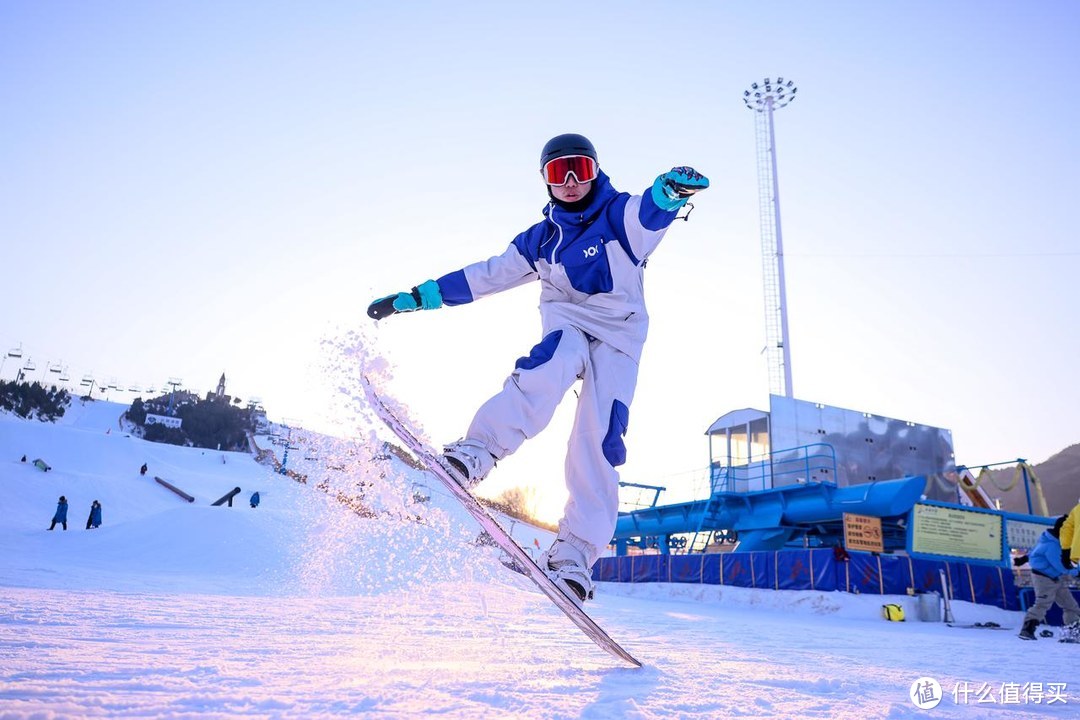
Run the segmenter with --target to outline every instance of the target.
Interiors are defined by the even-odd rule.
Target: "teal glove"
[[[438,283],[433,280],[428,280],[418,286],[414,287],[411,292],[401,292],[375,300],[369,307],[367,312],[370,317],[377,320],[390,315],[405,312],[437,309],[441,307],[443,303]]]
[[[689,166],[679,166],[657,177],[652,187],[652,198],[656,205],[663,210],[671,212],[679,209],[685,205],[689,197],[696,193],[709,187],[709,180]]]

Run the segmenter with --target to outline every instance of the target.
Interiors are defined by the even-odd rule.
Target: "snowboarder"
[[[250,505],[252,509],[257,508],[260,502],[260,493],[257,491],[251,495],[250,500]]]
[[[1034,549],[1030,552],[1028,559],[1035,596],[1035,603],[1027,610],[1019,637],[1026,640],[1036,640],[1034,630],[1044,620],[1048,610],[1056,602],[1063,610],[1064,623],[1067,627],[1076,625],[1080,620],[1080,607],[1071,593],[1068,581],[1069,575],[1078,575],[1076,567],[1070,570],[1063,566],[1061,559],[1062,546],[1059,537],[1067,516],[1059,517],[1052,528],[1048,529],[1041,534]]]
[[[143,463],[140,468],[140,475],[144,477],[148,470],[148,468],[147,463]]]
[[[504,253],[371,303],[367,314],[376,320],[397,313],[459,305],[536,280],[541,282],[540,305],[544,336],[528,355],[519,359],[501,391],[480,407],[463,439],[445,445],[442,462],[466,489],[482,481],[496,464],[546,427],[564,394],[579,378],[583,381],[565,465],[569,497],[556,539],[537,563],[563,591],[582,602],[592,596],[591,568],[613,535],[618,505],[618,466],[625,462],[624,442],[648,320],[643,291],[643,272],[647,260],[690,197],[709,186],[708,179],[688,166],[662,173],[640,196],[617,191],[599,165],[595,146],[581,134],[562,134],[548,141],[541,152],[540,171],[550,197],[542,220],[517,236]]]
[[[67,531],[67,518],[68,504],[65,496],[60,496],[58,502],[56,511],[52,519],[52,522],[48,530],[52,531],[58,523],[62,524],[63,530]]]
[[[87,522],[86,529],[95,529],[101,526],[102,519],[102,512],[101,505],[98,500],[95,499],[92,503]]]

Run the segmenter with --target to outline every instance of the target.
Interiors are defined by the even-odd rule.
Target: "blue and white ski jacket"
[[[614,190],[606,173],[599,171],[592,203],[582,212],[571,212],[552,202],[544,210],[545,219],[519,234],[502,254],[445,275],[437,280],[445,305],[460,305],[539,279],[541,283],[540,307],[544,336],[562,326],[572,325],[639,361],[648,328],[648,316],[644,302],[643,273],[645,263],[678,213],[659,209],[648,190],[640,196]]]

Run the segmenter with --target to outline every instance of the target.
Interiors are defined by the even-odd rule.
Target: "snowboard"
[[[991,621],[989,622],[979,622],[968,624],[946,623],[950,627],[956,628],[975,629],[1006,630],[1011,630],[1011,628],[1005,628],[997,623]]]
[[[440,463],[436,452],[416,436],[414,432],[391,411],[368,380],[364,378],[366,393],[376,414],[402,442],[417,461],[447,489],[489,535],[510,560],[503,565],[526,576],[587,636],[598,646],[612,655],[636,667],[641,667],[641,663],[616,642],[582,609],[556,586],[476,498],[459,484]]]

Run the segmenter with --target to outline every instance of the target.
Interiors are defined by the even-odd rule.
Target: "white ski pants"
[[[551,332],[525,357],[520,359],[500,392],[480,407],[468,431],[467,438],[481,443],[499,460],[515,452],[525,440],[535,436],[547,426],[564,395],[580,377],[583,381],[565,463],[565,480],[569,495],[560,527],[560,537],[568,532],[592,548],[585,553],[590,568],[612,539],[618,512],[618,467],[625,461],[624,437],[637,378],[638,364],[633,358],[571,326],[564,326]]]

